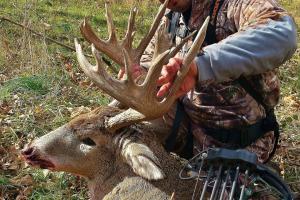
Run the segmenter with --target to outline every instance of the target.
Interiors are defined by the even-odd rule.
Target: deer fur
[[[183,164],[178,158],[167,153],[164,149],[157,135],[139,124],[127,127],[113,134],[104,129],[105,118],[113,116],[121,112],[119,109],[111,107],[101,107],[91,112],[82,115],[74,119],[65,125],[49,133],[34,141],[25,148],[22,153],[29,164],[39,167],[46,168],[56,171],[63,171],[79,175],[86,178],[88,185],[91,200],[108,199],[170,199],[175,191],[175,199],[190,199],[193,193],[194,181],[186,181],[180,180],[178,176]],[[95,143],[94,145],[85,145],[87,137]]]

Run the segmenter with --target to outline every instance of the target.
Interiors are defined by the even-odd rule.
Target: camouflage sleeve
[[[199,84],[212,81],[221,82],[235,79],[242,75],[248,76],[262,73],[273,69],[279,66],[293,55],[297,45],[296,32],[295,24],[292,18],[284,13],[272,0],[239,0],[231,2],[228,6],[228,12],[227,16],[232,20],[235,25],[237,32],[218,43],[204,47],[204,54],[196,58],[196,62],[199,70],[198,76]]]

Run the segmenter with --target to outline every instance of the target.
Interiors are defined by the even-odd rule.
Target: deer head
[[[74,119],[65,125],[45,135],[29,144],[21,153],[29,164],[42,168],[58,171],[64,171],[90,178],[96,176],[104,178],[109,175],[115,170],[114,167],[118,157],[122,156],[121,160],[128,164],[132,168],[134,172],[143,177],[149,179],[160,179],[165,176],[159,167],[160,166],[157,158],[149,148],[139,138],[137,129],[133,129],[125,134],[123,130],[119,130],[114,136],[105,130],[105,119],[120,113],[119,109],[111,107],[101,107],[89,113],[80,116]],[[130,141],[134,138],[134,142]]]

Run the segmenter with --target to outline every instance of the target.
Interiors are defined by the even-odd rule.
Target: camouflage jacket
[[[196,58],[199,71],[198,83],[194,93],[193,99],[186,97],[184,100],[185,108],[194,123],[202,126],[206,126],[214,128],[230,128],[252,124],[265,116],[264,108],[256,102],[235,80],[242,75],[246,77],[251,85],[262,95],[265,104],[269,107],[273,107],[278,103],[279,97],[279,82],[276,68],[289,58],[290,58],[296,48],[296,32],[294,22],[275,0],[225,0],[217,14],[216,25],[216,37],[219,42],[214,44],[203,47],[203,54]],[[189,20],[185,23],[182,16],[179,26],[184,23],[191,31],[200,28],[206,17],[209,16],[211,0],[193,0]],[[144,63],[149,60],[153,51],[153,46],[149,46],[142,60]]]
[[[211,45],[204,46],[201,51],[201,55],[196,58],[199,75],[197,85],[192,96],[188,95],[183,98],[184,107],[192,122],[193,129],[193,133],[199,146],[203,149],[211,146],[224,146],[206,134],[206,128],[212,128],[229,129],[253,124],[265,117],[265,109],[250,95],[245,90],[236,80],[236,79],[243,75],[248,81],[252,88],[262,95],[264,104],[271,108],[277,104],[279,99],[279,81],[277,75],[277,67],[291,57],[296,48],[296,32],[295,25],[292,19],[278,4],[275,0],[224,0],[224,1],[217,15],[216,24],[216,37],[219,42]],[[206,17],[209,16],[211,0],[192,0],[192,7],[190,11],[190,18],[185,21],[183,13],[178,27],[182,25],[187,26],[191,31],[200,28]],[[267,160],[274,145],[274,135],[272,130],[247,148],[247,149],[254,152],[258,155],[259,161],[263,162]],[[142,59],[142,64],[146,65],[150,60],[154,50],[153,43],[147,49]],[[165,117],[165,123],[171,126],[174,116],[174,112],[170,111]],[[177,37],[176,43],[181,39]],[[168,24],[170,20],[166,18]],[[187,129],[183,127],[183,132]]]

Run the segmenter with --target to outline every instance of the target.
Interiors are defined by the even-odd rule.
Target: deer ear
[[[122,146],[121,154],[125,160],[132,168],[134,172],[140,176],[149,180],[158,180],[162,179],[166,176],[160,167],[160,165],[158,159],[154,154],[149,147],[141,143],[134,142],[130,141],[127,139]]]

